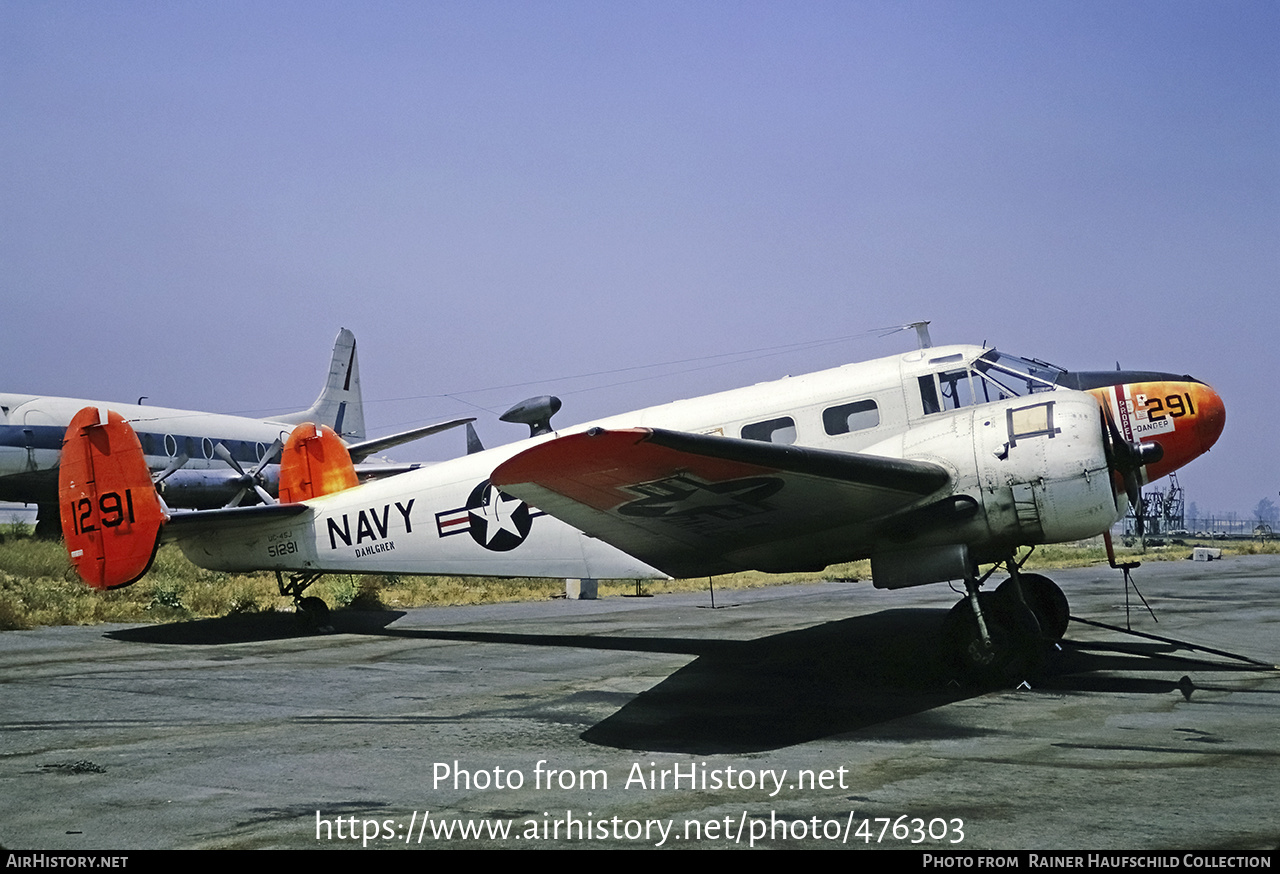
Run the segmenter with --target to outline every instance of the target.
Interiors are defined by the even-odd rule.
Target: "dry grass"
[[[203,570],[191,564],[175,546],[162,547],[148,576],[132,586],[109,592],[92,591],[77,580],[60,543],[31,539],[11,530],[0,548],[0,631],[50,625],[79,625],[106,622],[165,622],[261,611],[293,611],[292,599],[279,596],[274,575],[269,573],[233,574]],[[564,596],[564,581],[559,579],[354,575],[334,574],[323,578],[308,590],[337,608],[399,608],[537,600]],[[742,589],[818,580],[869,580],[870,564],[864,561],[829,567],[825,572],[778,575],[751,572],[715,577],[716,589]],[[1100,538],[1097,543],[1039,547],[1032,556],[1027,568],[1057,568],[1106,562]],[[640,589],[648,595],[706,590],[707,578],[687,580],[644,581]],[[1191,543],[1148,549],[1144,554],[1132,549],[1118,549],[1121,560],[1130,555],[1145,561],[1184,559],[1189,555]],[[1280,553],[1280,543],[1218,542],[1226,554]],[[607,581],[599,585],[602,598],[635,593],[635,583]]]

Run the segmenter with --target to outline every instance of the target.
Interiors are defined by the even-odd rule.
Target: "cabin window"
[[[172,459],[178,455],[178,447],[177,442],[174,436],[170,434],[166,434],[164,440],[165,454]]]
[[[742,439],[755,440],[780,444],[794,444],[797,438],[795,423],[791,417],[782,417],[744,426],[741,431]]]
[[[868,429],[878,426],[880,419],[877,405],[874,400],[862,400],[829,408],[823,411],[823,422],[825,433],[833,436]]]

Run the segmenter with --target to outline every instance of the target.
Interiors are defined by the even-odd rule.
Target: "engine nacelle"
[[[200,470],[180,469],[172,473],[159,484],[158,489],[169,505],[191,509],[214,509],[223,507],[243,490],[242,478],[232,470],[223,468],[214,470]],[[263,487],[273,495],[278,494],[279,468],[275,464],[265,468],[260,475]]]

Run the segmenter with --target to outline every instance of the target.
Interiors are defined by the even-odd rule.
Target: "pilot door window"
[[[970,370],[964,369],[918,377],[923,410],[926,415],[971,406],[993,400],[988,395],[986,383],[978,380],[976,385]]]

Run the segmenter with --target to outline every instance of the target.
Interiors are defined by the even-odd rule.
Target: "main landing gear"
[[[1015,557],[1011,557],[1005,562],[1011,576],[993,591],[980,592],[979,587],[999,566],[982,578],[970,577],[965,580],[966,596],[954,606],[944,621],[943,638],[945,649],[965,673],[985,682],[1016,681],[1032,677],[1042,671],[1053,645],[1064,636],[1070,617],[1069,606],[1062,589],[1042,575],[1021,572]]]
[[[300,620],[307,628],[323,633],[330,633],[334,630],[330,622],[330,609],[323,599],[313,596],[303,597],[303,591],[321,577],[322,573],[296,573],[290,575],[288,584],[284,580],[279,570],[276,574],[279,592],[283,596],[292,597]]]

